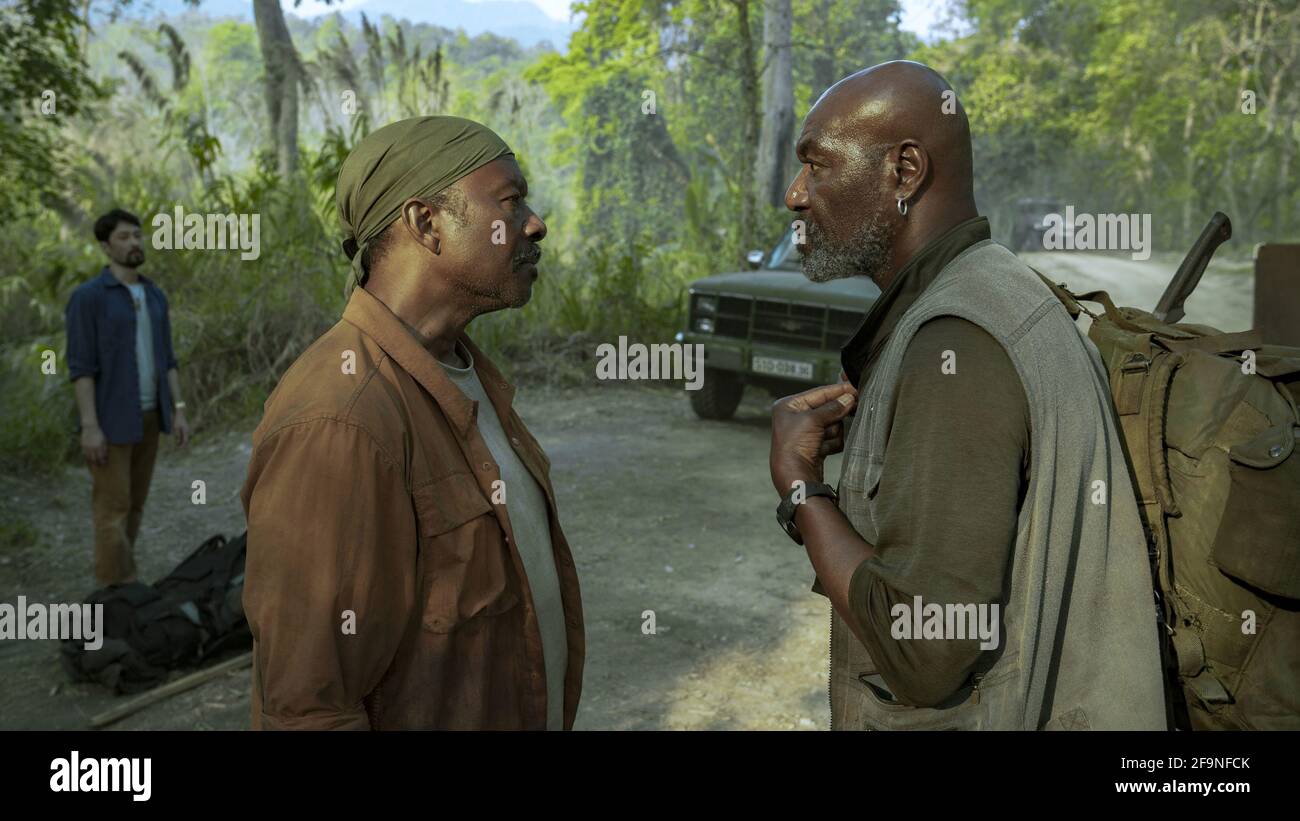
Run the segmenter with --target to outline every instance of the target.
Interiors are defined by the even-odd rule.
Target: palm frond
[[[188,84],[191,66],[191,59],[187,48],[179,33],[169,24],[165,22],[159,24],[158,29],[166,41],[166,52],[172,66],[173,86],[174,91],[180,91]]]
[[[160,94],[156,81],[142,60],[137,55],[122,49],[117,56],[128,66],[138,82],[144,95],[161,111],[167,111],[170,107],[170,103]]]
[[[366,59],[372,83],[376,89],[382,89],[384,82],[384,71],[383,40],[377,27],[370,23],[363,12],[361,16],[363,37],[366,43]]]

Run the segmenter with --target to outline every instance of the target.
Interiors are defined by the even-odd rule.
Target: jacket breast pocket
[[[112,300],[110,295],[105,295],[106,299],[96,323],[96,342],[101,352],[108,352],[127,345],[135,346],[136,325],[134,311],[129,300]]]
[[[839,493],[841,497],[850,496],[858,505],[874,499],[878,491],[884,462],[867,447],[846,447],[842,463]]]
[[[505,534],[473,476],[460,472],[413,490],[412,495],[419,531],[419,573],[423,598],[422,626],[433,633],[448,633],[482,617],[503,613],[518,605],[520,600]]]
[[[124,322],[113,323],[106,321],[97,331],[94,342],[101,357],[105,359],[129,342],[134,345],[134,339],[131,328]]]
[[[840,496],[847,492],[857,498],[858,503],[875,498],[880,480],[883,464],[882,452],[873,441],[872,425],[875,420],[874,407],[860,409],[854,417],[845,442],[840,481]]]

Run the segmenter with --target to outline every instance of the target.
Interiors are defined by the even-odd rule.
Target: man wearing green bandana
[[[385,126],[361,140],[343,164],[336,188],[345,249],[352,261],[348,302],[341,320],[301,354],[267,400],[241,496],[249,525],[244,606],[254,638],[252,726],[256,729],[571,729],[580,695],[585,644],[579,586],[571,551],[560,528],[547,458],[512,407],[514,389],[464,332],[475,316],[524,305],[530,298],[546,226],[526,203],[528,185],[508,146],[494,132],[470,120],[441,116],[409,119]]]

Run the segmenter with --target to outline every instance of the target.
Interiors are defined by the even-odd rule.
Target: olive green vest
[[[830,696],[832,729],[1165,729],[1166,723],[1152,584],[1144,536],[1113,415],[1106,376],[1095,346],[1081,334],[1060,302],[1028,267],[1001,245],[985,239],[956,257],[903,315],[860,392],[857,412],[846,441],[839,494],[841,509],[866,541],[876,544],[873,507],[890,429],[889,413],[908,342],[926,320],[950,314],[976,323],[1002,344],[1020,376],[1027,396],[1031,425],[1029,483],[1020,513],[1006,602],[1002,603],[1001,647],[984,652],[972,683],[941,708],[914,708],[892,699],[871,657],[838,614],[832,613]]]

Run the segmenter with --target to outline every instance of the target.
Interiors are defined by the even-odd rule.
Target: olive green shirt
[[[866,648],[879,666],[892,672],[899,700],[919,707],[940,703],[965,685],[980,656],[979,639],[914,642],[893,640],[891,608],[921,595],[924,604],[1006,603],[1006,585],[1027,478],[1029,451],[1029,412],[1024,387],[1008,355],[992,336],[968,320],[946,315],[923,324],[907,348],[876,500],[878,535],[874,556],[861,563],[850,582],[850,603]],[[965,221],[924,247],[890,283],[844,350],[842,360],[851,382],[861,387],[899,319],[951,260],[973,244],[990,236],[986,218]]]

